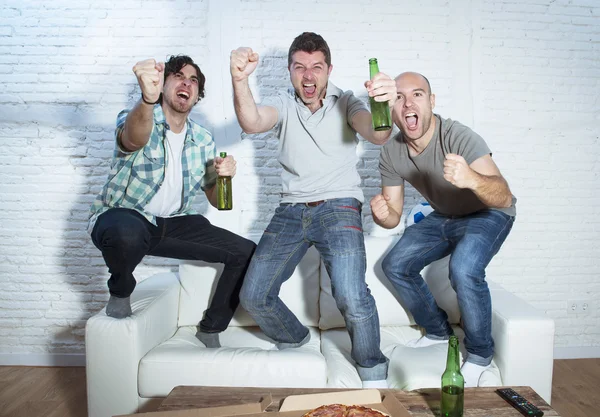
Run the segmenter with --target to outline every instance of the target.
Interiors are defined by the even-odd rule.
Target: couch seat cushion
[[[181,327],[172,338],[154,348],[141,360],[139,370],[139,396],[144,397],[164,397],[176,386],[181,385],[257,387],[325,387],[327,375],[325,359],[320,352],[320,338],[317,328],[310,328],[311,340],[301,348],[278,351],[272,341],[263,334],[258,327],[230,327],[220,335],[221,349],[208,349],[195,337],[196,327]]]
[[[442,344],[421,348],[411,348],[404,346],[406,342],[420,337],[421,333],[417,327],[411,326],[381,327],[381,350],[390,361],[387,381],[390,388],[406,390],[412,390],[422,388],[438,388],[441,383],[441,376],[445,368],[447,356],[447,344]],[[356,388],[361,387],[361,382],[350,355],[350,339],[346,330],[338,329],[334,329],[321,332],[322,351],[328,365],[328,387],[340,387]],[[491,368],[484,372],[480,381],[480,386],[502,386],[499,370],[493,361]],[[454,327],[455,334],[459,337],[461,344],[461,362],[464,352],[463,333],[460,328]]]

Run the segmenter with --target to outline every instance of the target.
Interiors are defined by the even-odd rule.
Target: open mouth
[[[180,90],[176,93],[177,97],[182,99],[187,100],[190,98],[190,94],[188,92]]]
[[[311,97],[315,94],[316,90],[316,85],[314,84],[310,84],[306,83],[308,84],[302,84],[304,93],[307,97]]]
[[[405,121],[408,129],[410,130],[414,130],[417,128],[418,118],[417,114],[413,112],[411,112],[405,114]]]

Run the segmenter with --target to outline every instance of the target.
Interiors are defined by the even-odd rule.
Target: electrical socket
[[[567,312],[570,314],[589,314],[593,306],[593,302],[590,300],[568,300],[567,305]]]

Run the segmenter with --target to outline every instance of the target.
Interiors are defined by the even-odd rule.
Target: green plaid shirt
[[[161,105],[157,104],[154,108],[154,125],[148,143],[140,150],[133,152],[127,152],[120,148],[118,138],[123,129],[129,110],[124,110],[117,116],[117,125],[115,133],[116,143],[109,176],[105,186],[92,205],[88,230],[91,231],[98,216],[111,208],[124,208],[136,210],[156,226],[156,218],[143,210],[159,189],[163,182],[167,164],[169,163],[164,142],[168,127]],[[216,156],[216,147],[211,135],[206,129],[188,118],[187,129],[182,156],[183,193],[182,204],[179,210],[169,216],[178,216],[198,213],[191,207],[193,199],[200,189],[204,190],[213,186],[217,178],[213,163]]]

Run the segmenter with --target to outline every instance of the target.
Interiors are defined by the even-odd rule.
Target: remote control
[[[501,389],[497,389],[496,392],[515,408],[520,411],[523,415],[533,417],[543,417],[543,412],[512,389],[510,388],[503,388]]]

